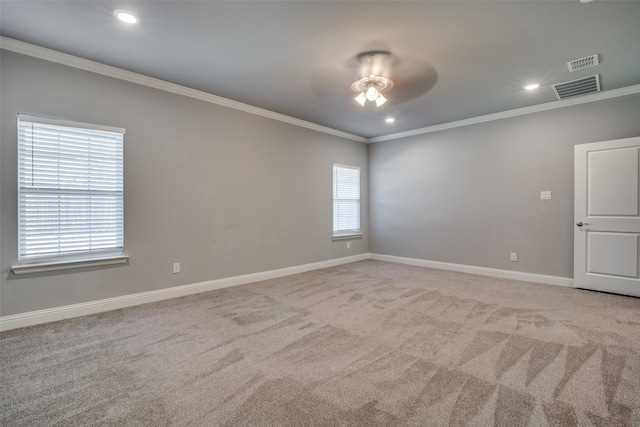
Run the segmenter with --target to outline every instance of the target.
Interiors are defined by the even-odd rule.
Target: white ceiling
[[[369,138],[550,102],[557,102],[550,85],[599,73],[602,91],[640,84],[640,1],[597,0],[584,4],[577,0],[551,1],[261,1],[0,1],[0,35],[125,69],[349,133]],[[381,107],[357,105],[349,88],[359,76],[358,53],[374,50],[391,51],[394,62],[386,73],[396,84],[386,95],[389,101]],[[566,62],[598,53],[600,66],[569,73]],[[114,19],[113,10],[127,8],[140,16],[141,23],[130,27]],[[536,92],[524,92],[522,85],[535,80],[543,85]],[[391,125],[383,120],[390,116],[397,118]]]

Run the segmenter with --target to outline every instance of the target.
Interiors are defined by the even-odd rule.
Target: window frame
[[[33,273],[81,267],[121,264],[128,262],[128,256],[124,252],[124,141],[125,129],[22,114],[17,114],[17,158],[18,264],[11,267],[13,274]],[[30,233],[36,239],[35,248],[42,244],[46,248],[47,242],[37,240],[42,232],[31,232],[28,227],[47,227],[47,231],[51,232],[51,224],[58,229],[53,241],[57,246],[65,242],[64,235],[69,233],[66,239],[69,249],[44,249],[39,253],[28,253],[29,245],[25,240]],[[30,208],[41,208],[51,202],[53,217],[50,224],[43,224],[38,214],[32,216],[34,223],[25,218]],[[72,212],[81,208],[88,213],[84,219],[63,220],[64,212]],[[76,248],[73,240],[79,232],[86,236]],[[96,230],[95,220],[108,220],[107,228],[100,224],[100,230]],[[106,232],[107,242],[96,245],[92,240],[104,238]],[[29,206],[26,201],[29,195],[33,196],[35,205]],[[35,146],[36,134],[42,143],[37,152]],[[92,150],[85,142],[96,144]],[[37,159],[40,164],[35,167],[32,159]],[[59,232],[64,224],[67,228],[63,232]]]
[[[341,240],[359,238],[363,237],[361,226],[361,167],[356,166],[334,163],[332,168],[333,174],[333,179],[332,192],[333,196],[332,201],[332,240]],[[338,208],[337,201],[341,200],[357,200],[357,228],[340,228],[340,225],[336,230],[336,213]],[[347,170],[357,170],[357,198],[343,198],[337,197],[337,186],[339,183],[337,174],[340,169]]]

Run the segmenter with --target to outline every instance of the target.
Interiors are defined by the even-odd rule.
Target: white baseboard
[[[574,283],[572,278],[513,271],[483,267],[434,261],[370,253],[369,259],[391,262],[430,268],[448,270],[460,272],[501,278],[560,286],[567,287],[574,287]]]
[[[354,262],[369,259],[461,272],[480,275],[569,287],[573,287],[573,279],[568,278],[466,265],[370,253],[366,253],[357,255],[302,265],[197,283],[94,301],[0,317],[0,331],[3,331],[113,310],[204,292],[261,281]]]
[[[88,302],[41,310],[0,317],[0,331],[4,331],[29,326],[113,310],[138,305],[214,290],[271,279],[354,262],[369,259],[369,254],[365,253],[357,255],[274,270],[243,275],[157,290]]]

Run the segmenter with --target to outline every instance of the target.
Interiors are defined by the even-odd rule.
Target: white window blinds
[[[20,263],[61,261],[69,259],[89,258],[122,254],[124,243],[123,194],[123,129],[119,129],[40,118],[20,114],[18,118],[18,185],[19,259]]]
[[[360,234],[360,168],[356,167],[333,164],[333,236]]]

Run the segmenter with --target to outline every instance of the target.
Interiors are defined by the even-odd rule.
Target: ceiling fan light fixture
[[[355,98],[354,99],[363,107],[367,99],[365,94],[366,93],[362,92]]]
[[[352,83],[351,87],[352,91],[360,94],[354,99],[363,107],[366,101],[376,102],[376,106],[380,106],[387,102],[387,99],[381,94],[392,88],[394,84],[393,81],[385,77],[370,75],[371,76],[361,78]]]
[[[370,84],[368,88],[367,87],[366,96],[367,100],[372,101],[376,101],[379,96],[378,90],[372,85]]]

